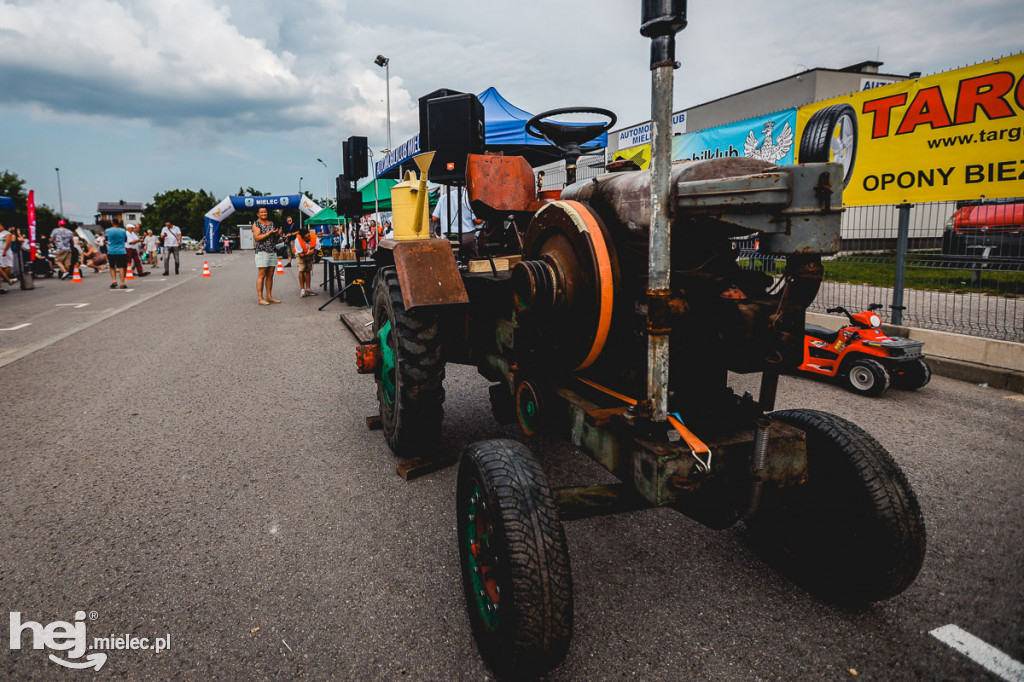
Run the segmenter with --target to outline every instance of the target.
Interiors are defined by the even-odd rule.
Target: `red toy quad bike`
[[[916,390],[927,384],[931,377],[931,370],[922,353],[923,342],[904,338],[890,338],[880,330],[881,319],[874,311],[883,307],[875,302],[869,306],[867,311],[852,314],[841,306],[827,309],[828,313],[844,313],[852,324],[835,331],[813,324],[805,324],[804,358],[799,370],[829,377],[841,377],[852,392],[867,396],[878,396],[891,386],[903,390]]]

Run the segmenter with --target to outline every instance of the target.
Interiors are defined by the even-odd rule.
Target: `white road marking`
[[[89,303],[64,303],[60,304],[56,304],[56,307],[62,307],[69,306],[73,307],[77,309],[82,308],[89,305]]]
[[[983,667],[990,672],[1009,682],[1024,682],[1024,664],[1013,659],[1003,652],[965,631],[952,623],[932,630],[929,634],[966,656]]]
[[[10,364],[37,351],[52,345],[76,333],[93,326],[115,315],[184,284],[192,279],[185,278],[171,284],[167,287],[140,294],[140,296],[132,299],[118,307],[108,307],[101,313],[54,335],[21,348],[9,349],[0,353],[0,368]]]
[[[10,328],[6,328],[0,329],[0,331],[13,331],[18,330],[31,325],[31,323],[23,323],[21,324]]]

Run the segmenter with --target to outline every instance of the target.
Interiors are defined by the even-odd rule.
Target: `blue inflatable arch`
[[[266,207],[270,210],[288,209],[297,208],[308,217],[312,217],[323,209],[303,194],[275,196],[229,196],[224,199],[205,215],[205,248],[208,253],[216,253],[219,249],[221,234],[221,222],[237,210],[242,209],[253,209],[261,207]]]

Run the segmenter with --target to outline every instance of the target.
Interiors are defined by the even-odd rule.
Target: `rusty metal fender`
[[[461,277],[448,239],[430,238],[431,239],[395,242],[386,244],[392,252],[406,310],[412,310],[418,307],[465,304],[470,301]]]

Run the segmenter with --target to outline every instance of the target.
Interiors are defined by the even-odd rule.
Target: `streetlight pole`
[[[303,224],[303,213],[301,209],[302,201],[302,183],[304,177],[300,176],[299,181],[299,193],[300,197],[299,202],[300,211],[299,209],[300,225],[300,229]]]
[[[64,216],[64,212],[62,200],[62,195],[60,178],[59,167],[55,168],[57,178],[58,186],[59,202],[61,215],[62,219]]]
[[[387,148],[392,150],[391,135],[390,106],[389,63],[390,59],[382,55],[378,55],[375,60],[375,64],[380,67],[384,67],[386,72],[386,101],[387,123]]]
[[[326,163],[321,159],[317,157],[317,161],[324,166],[326,174],[325,177],[325,191],[324,200],[328,202],[330,194],[329,192],[330,178],[330,172],[328,167]]]

